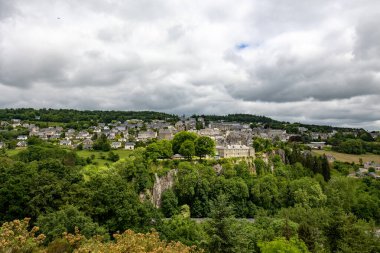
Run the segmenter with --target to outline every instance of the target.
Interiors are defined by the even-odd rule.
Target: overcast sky
[[[139,110],[154,110],[180,114],[211,114],[248,113],[269,116],[279,120],[326,124],[341,126],[363,127],[371,130],[380,128],[380,0],[374,0],[215,0],[0,0],[0,108],[18,107]]]

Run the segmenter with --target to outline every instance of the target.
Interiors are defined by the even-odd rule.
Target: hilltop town
[[[121,122],[113,119],[111,123],[99,122],[85,129],[76,129],[65,127],[60,124],[55,125],[52,123],[47,127],[41,127],[38,116],[33,123],[17,119],[12,119],[8,121],[2,120],[0,124],[2,132],[16,129],[23,134],[18,135],[13,139],[0,142],[0,148],[5,148],[26,147],[28,144],[27,140],[31,137],[37,137],[42,140],[48,141],[64,147],[91,150],[96,139],[102,135],[105,135],[110,143],[112,149],[120,149],[133,150],[136,146],[144,146],[148,143],[154,140],[172,140],[175,134],[182,131],[187,131],[202,136],[210,137],[216,144],[216,150],[222,157],[237,156],[249,156],[255,153],[251,149],[253,145],[253,139],[258,138],[266,139],[273,142],[278,141],[284,142],[291,141],[305,141],[305,135],[307,138],[305,143],[312,148],[321,149],[325,147],[327,139],[333,137],[337,132],[335,129],[330,132],[313,132],[304,127],[298,127],[296,133],[288,133],[283,129],[274,129],[266,127],[264,124],[253,124],[237,122],[211,121],[205,122],[204,117],[183,117],[179,120],[175,122],[160,120],[145,121],[140,119],[132,119]],[[370,133],[373,138],[379,137],[379,131]],[[350,132],[343,132],[347,134],[357,135],[357,129]]]

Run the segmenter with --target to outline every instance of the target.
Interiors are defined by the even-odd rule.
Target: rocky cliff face
[[[286,163],[286,161],[285,150],[281,149],[278,149],[274,151],[275,156],[276,155],[279,155],[282,161],[282,162]]]
[[[272,172],[273,174],[274,168],[272,162],[270,162],[272,157],[276,155],[279,155],[282,161],[282,162],[286,163],[285,151],[282,149],[275,149],[277,150],[273,150],[273,151],[261,154],[260,158],[268,165],[270,165],[270,169]]]
[[[162,177],[158,177],[157,173],[156,175],[155,173],[155,180],[152,192],[152,196],[151,200],[155,207],[159,208],[161,206],[162,194],[165,190],[170,189],[172,188],[174,184],[175,176],[177,174],[177,170],[170,170],[166,175]]]
[[[282,149],[275,149],[277,150],[273,150],[273,151],[261,154],[261,156],[260,158],[267,164],[269,164],[270,159],[274,156],[278,154],[284,164],[286,162],[285,151]]]

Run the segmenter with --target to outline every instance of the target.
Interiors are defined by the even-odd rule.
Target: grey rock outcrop
[[[152,202],[155,207],[159,208],[161,205],[162,198],[162,194],[165,190],[170,189],[173,187],[175,179],[175,175],[177,174],[177,170],[170,170],[165,176],[161,177],[158,176],[156,172],[155,176],[155,180],[152,192]]]

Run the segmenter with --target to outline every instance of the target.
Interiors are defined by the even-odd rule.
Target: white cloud
[[[380,85],[380,34],[377,30],[380,2],[367,0],[358,2],[353,0],[317,1],[255,1],[245,0],[236,2],[224,0],[193,1],[161,0],[124,1],[120,0],[107,1],[87,0],[81,1],[5,0],[0,2],[0,107],[63,107],[68,108],[140,110],[146,109],[180,113],[218,113],[241,112],[272,116],[279,119],[326,124],[360,126],[379,129]]]

